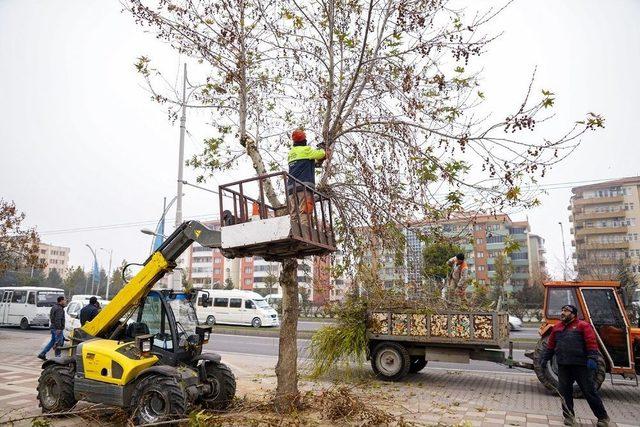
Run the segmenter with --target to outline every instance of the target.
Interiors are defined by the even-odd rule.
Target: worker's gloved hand
[[[591,358],[587,359],[587,368],[592,371],[598,370],[597,369],[597,362],[594,358]]]

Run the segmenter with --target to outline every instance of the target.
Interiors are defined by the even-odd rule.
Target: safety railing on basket
[[[286,215],[290,216],[292,238],[316,245],[331,248],[335,246],[330,198],[312,187],[302,182],[285,172],[276,172],[229,183],[219,186],[219,197],[222,227],[240,224],[251,221],[267,219]],[[284,191],[285,203],[275,206],[270,202],[265,189],[267,183],[272,186],[281,200]]]

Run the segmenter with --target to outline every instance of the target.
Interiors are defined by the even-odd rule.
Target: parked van
[[[210,325],[217,324],[250,325],[257,328],[264,326],[279,326],[279,321],[277,313],[266,301],[264,298],[257,293],[249,291],[233,290],[199,290],[196,308],[197,315],[200,322],[204,322]]]
[[[7,326],[19,326],[23,329],[27,329],[31,326],[49,326],[49,314],[52,306],[56,304],[58,296],[64,296],[64,290],[59,288],[43,287],[0,287],[0,325]]]

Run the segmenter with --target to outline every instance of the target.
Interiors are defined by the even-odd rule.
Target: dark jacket
[[[587,358],[591,357],[595,357],[599,354],[599,349],[595,333],[591,324],[576,318],[571,323],[567,324],[560,322],[553,327],[547,343],[547,353],[549,359],[555,353],[557,363],[561,365],[577,365],[586,366]]]
[[[321,149],[315,149],[306,145],[294,145],[291,149],[288,155],[289,174],[303,183],[313,188],[315,185],[315,160],[322,160],[325,156],[325,151]],[[299,184],[291,180],[287,184],[288,193],[292,193],[295,186],[297,191],[304,191],[304,187]]]
[[[92,304],[89,304],[82,308],[80,312],[80,318],[81,326],[82,326],[86,323],[91,321],[92,320],[96,317],[100,310],[99,308]]]
[[[57,303],[50,309],[50,329],[55,330],[64,330],[65,326],[65,314],[63,306]]]

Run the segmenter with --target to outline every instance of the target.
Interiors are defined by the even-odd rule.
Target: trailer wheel
[[[543,369],[541,365],[541,359],[543,354],[547,347],[548,335],[539,340],[533,355],[533,360],[534,370],[540,382],[549,390],[555,393],[558,393],[559,382],[558,381],[558,368],[555,356],[553,356],[551,361],[547,365],[546,369]],[[596,371],[594,379],[597,391],[600,388],[606,377],[606,365],[604,359],[600,353],[598,359],[598,368]],[[574,398],[583,398],[582,393],[577,384],[574,384]]]
[[[411,365],[411,360],[408,352],[406,348],[400,344],[393,342],[384,342],[375,347],[371,361],[372,368],[375,374],[381,379],[388,381],[399,381],[405,377],[409,372]]]
[[[423,359],[425,358],[421,356],[411,356],[411,360],[410,364],[409,373],[417,373],[419,372],[426,367],[427,363],[427,360]]]

